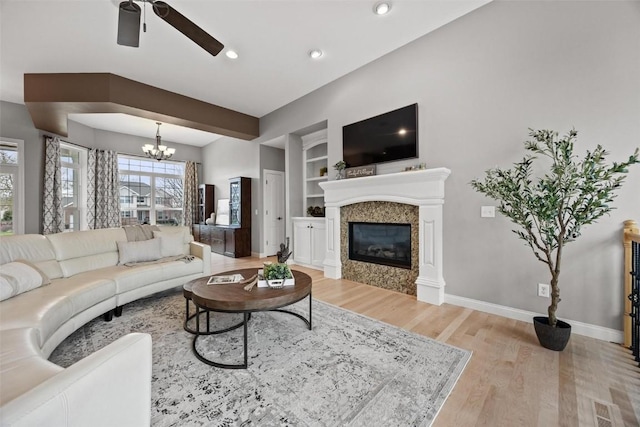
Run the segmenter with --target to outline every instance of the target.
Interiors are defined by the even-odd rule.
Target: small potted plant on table
[[[270,288],[274,288],[278,289],[284,287],[287,279],[293,279],[293,276],[289,267],[286,263],[271,263],[264,265],[263,274],[264,278],[267,282]]]

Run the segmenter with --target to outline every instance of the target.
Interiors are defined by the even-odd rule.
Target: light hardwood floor
[[[350,281],[324,278],[322,272],[298,266],[292,268],[308,273],[313,279],[313,297],[317,299],[473,352],[472,358],[435,421],[434,426],[599,426],[640,426],[640,369],[628,350],[618,345],[574,334],[564,352],[548,351],[539,345],[531,324],[448,304],[437,306],[417,301],[414,297]],[[212,255],[213,273],[236,268],[258,267],[267,259],[249,258],[235,259]]]

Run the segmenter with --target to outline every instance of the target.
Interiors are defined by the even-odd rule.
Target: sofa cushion
[[[45,236],[50,241],[65,278],[84,272],[115,265],[118,261],[117,241],[126,241],[126,234],[122,228],[104,229],[80,231],[54,234]]]
[[[153,231],[154,239],[152,240],[160,240],[161,257],[171,257],[185,254],[184,253],[184,245],[183,241],[184,239],[182,233],[174,233]]]
[[[28,261],[22,260],[18,260],[5,264],[0,268],[0,301],[13,297],[17,295],[37,288],[50,283],[50,279],[36,267]]]
[[[129,263],[152,261],[158,260],[162,257],[161,250],[161,243],[160,239],[154,239],[156,238],[147,240],[127,242],[128,241],[121,241],[117,242],[119,254],[119,264],[122,265]]]
[[[116,290],[115,294],[119,294],[141,287],[164,280],[162,267],[160,262],[156,264],[152,264],[133,266],[128,266],[120,265],[106,268],[95,271],[95,274],[110,278],[114,281]]]
[[[186,263],[181,260],[168,262],[161,264],[162,269],[163,279],[166,280],[203,272],[203,261],[199,258],[195,258],[191,261]]]
[[[0,237],[0,265],[5,264],[20,259],[28,260],[44,272],[51,279],[63,277],[63,274],[56,260],[56,255],[53,247],[48,239],[44,235],[30,234],[20,235],[4,236]]]
[[[71,305],[73,316],[93,306],[114,296],[116,292],[116,286],[113,280],[100,274],[99,271],[91,271],[79,274],[69,278],[53,280],[51,286],[56,286],[57,291],[67,296]]]
[[[36,328],[38,332],[38,343],[41,347],[60,326],[77,314],[98,303],[115,295],[115,282],[92,271],[69,278],[61,279],[54,279],[50,285],[20,295],[2,302],[2,308],[0,312],[0,329],[4,330],[28,327]]]
[[[182,250],[181,254],[186,255],[190,254],[190,249],[189,245],[194,239],[189,227],[183,226],[159,226],[160,232],[165,233],[178,234],[182,235],[183,239],[183,243]]]
[[[2,345],[0,349],[0,386],[0,401],[3,405],[26,392],[37,385],[52,377],[64,369],[46,360],[41,355],[38,342],[38,332],[33,328],[20,328],[18,329],[4,330],[0,331],[0,341]]]

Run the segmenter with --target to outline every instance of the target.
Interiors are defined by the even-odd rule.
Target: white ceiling
[[[261,117],[338,78],[483,5],[491,0],[391,0],[392,10],[384,17],[372,13],[377,0],[167,0],[169,4],[224,44],[225,50],[215,58],[152,13],[148,4],[146,10],[147,32],[140,35],[140,48],[116,45],[119,0],[64,1],[60,0],[0,0],[0,99],[23,104],[23,73],[50,73],[107,72],[251,115]],[[124,115],[92,115],[72,118],[94,128],[151,137],[155,135],[156,122]],[[197,131],[169,136],[169,127],[180,133],[180,126],[162,125],[163,139],[200,146],[205,145],[218,136]],[[318,60],[309,59],[308,51],[316,48],[323,49],[324,55]],[[225,56],[226,49],[237,50],[239,58],[233,61]]]
[[[158,129],[157,122],[152,120],[120,113],[94,113],[90,114],[68,114],[69,119],[95,129],[114,131],[125,134],[149,138],[154,138]],[[191,145],[202,147],[207,145],[222,136],[199,130],[180,126],[167,123],[163,123],[160,127],[160,134],[163,142],[167,142],[184,143],[186,140]]]

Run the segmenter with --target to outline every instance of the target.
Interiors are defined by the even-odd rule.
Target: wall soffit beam
[[[122,113],[246,140],[251,140],[259,137],[259,119],[255,117],[128,79],[109,73],[55,73],[51,74],[24,74],[24,100],[36,128],[62,136],[68,136],[67,115],[73,113]]]

